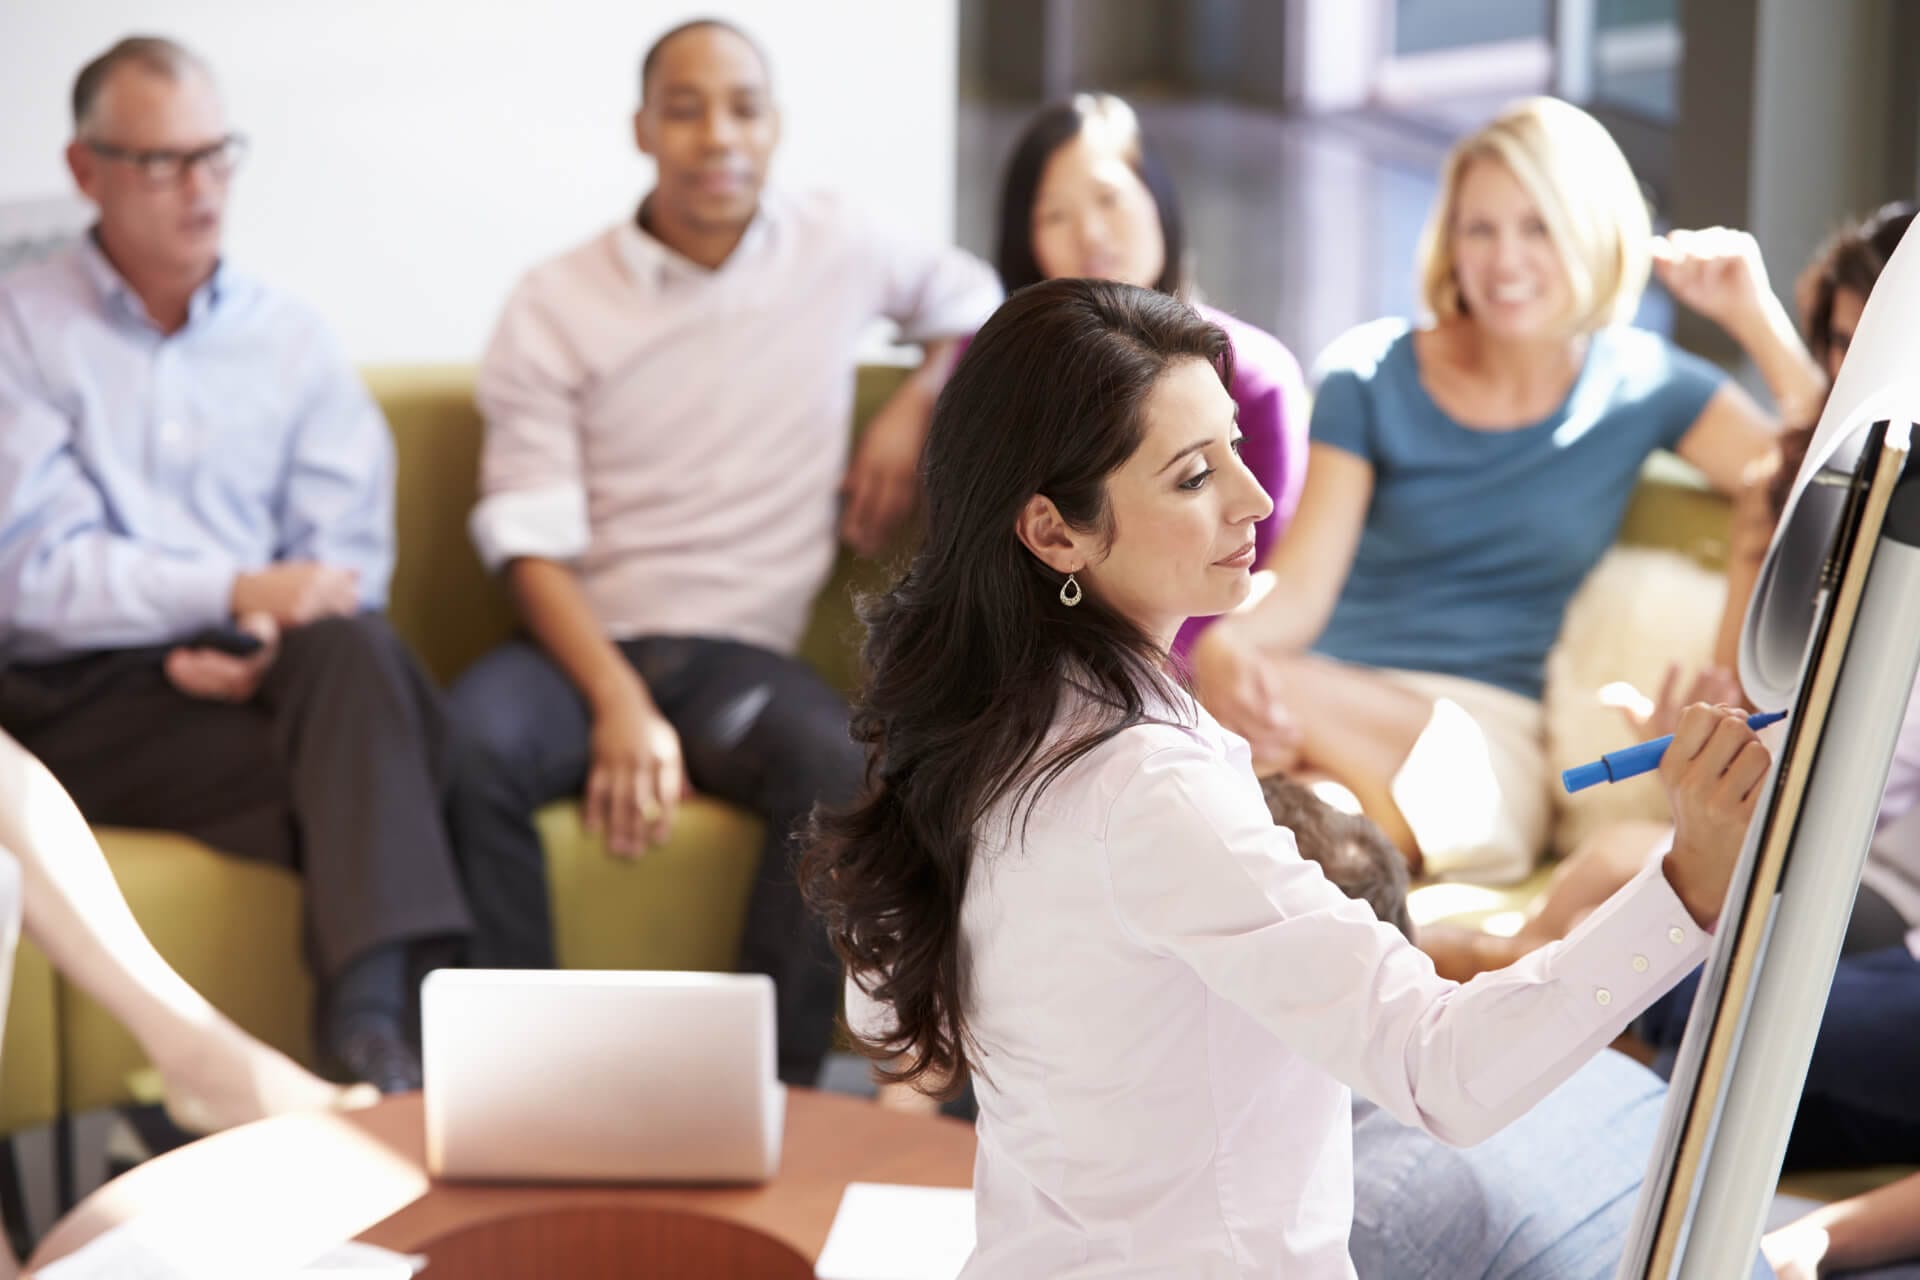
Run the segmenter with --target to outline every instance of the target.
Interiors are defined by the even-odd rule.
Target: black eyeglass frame
[[[136,169],[150,187],[167,188],[180,185],[195,166],[203,167],[212,177],[222,180],[230,177],[244,159],[248,150],[248,139],[238,132],[228,134],[217,142],[190,151],[134,149],[96,140],[87,140],[84,144],[89,150],[103,158],[127,164]]]

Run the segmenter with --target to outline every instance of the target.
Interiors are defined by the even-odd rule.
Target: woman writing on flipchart
[[[904,575],[867,609],[866,676],[854,728],[870,750],[868,790],[854,809],[819,815],[801,875],[850,972],[849,1022],[861,1047],[896,1078],[950,1091],[971,1074],[980,1103],[976,1251],[966,1277],[1350,1276],[1350,1087],[1450,1142],[1471,1143],[1516,1117],[1618,1034],[1632,1015],[1702,957],[1770,760],[1735,711],[1690,708],[1661,770],[1677,814],[1675,845],[1563,941],[1464,986],[1439,979],[1423,955],[1328,883],[1268,815],[1244,742],[1218,727],[1169,672],[1165,655],[1187,617],[1232,609],[1247,593],[1255,524],[1272,505],[1238,458],[1227,336],[1175,299],[1130,286],[1069,278],[1018,292],[979,333],[938,404],[925,454],[926,538]]]

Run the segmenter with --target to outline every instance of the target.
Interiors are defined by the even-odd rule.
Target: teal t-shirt
[[[1615,538],[1642,464],[1654,449],[1675,447],[1724,380],[1722,371],[1648,331],[1618,325],[1592,335],[1583,368],[1563,405],[1543,420],[1513,430],[1485,431],[1463,427],[1440,410],[1421,385],[1410,326],[1403,320],[1382,320],[1351,330],[1323,353],[1309,439],[1353,453],[1373,466],[1374,491],[1353,565],[1316,650],[1341,661],[1462,676],[1536,698],[1541,695],[1544,664],[1571,596]]]

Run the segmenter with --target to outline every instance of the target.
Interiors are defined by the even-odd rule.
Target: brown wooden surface
[[[454,1280],[622,1280],[639,1275],[654,1280],[814,1280],[813,1262],[778,1240],[736,1223],[680,1210],[610,1205],[598,1207],[538,1209],[467,1226],[429,1242],[430,1276]]]
[[[437,1183],[357,1236],[360,1240],[394,1249],[429,1253],[441,1275],[438,1240],[465,1256],[471,1248],[545,1247],[577,1228],[585,1250],[719,1249],[701,1256],[717,1260],[738,1247],[742,1229],[777,1247],[758,1257],[795,1259],[809,1276],[849,1181],[969,1187],[975,1143],[972,1128],[957,1121],[901,1114],[861,1099],[797,1089],[790,1091],[780,1174],[765,1186],[739,1188]],[[218,1203],[225,1189],[281,1176],[270,1161],[275,1135],[302,1133],[297,1160],[314,1197],[386,1162],[425,1170],[423,1110],[418,1096],[407,1094],[351,1116],[279,1118],[204,1139],[141,1165],[94,1193],[52,1231],[31,1259],[35,1267],[54,1261],[144,1209],[189,1197],[199,1203]],[[447,1265],[446,1275],[486,1276]],[[600,1273],[584,1269],[568,1273],[583,1280]],[[317,1126],[323,1140],[318,1151],[312,1138]],[[765,1272],[773,1280],[788,1273],[776,1269]]]

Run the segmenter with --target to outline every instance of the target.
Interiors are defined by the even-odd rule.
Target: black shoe
[[[948,1100],[941,1105],[941,1114],[964,1121],[970,1124],[978,1120],[978,1105],[970,1077],[961,1093],[954,1098]]]
[[[331,1056],[339,1074],[351,1080],[370,1083],[384,1095],[420,1090],[424,1081],[420,1056],[406,1038],[396,1019],[372,1014],[349,1018],[331,1048]]]

